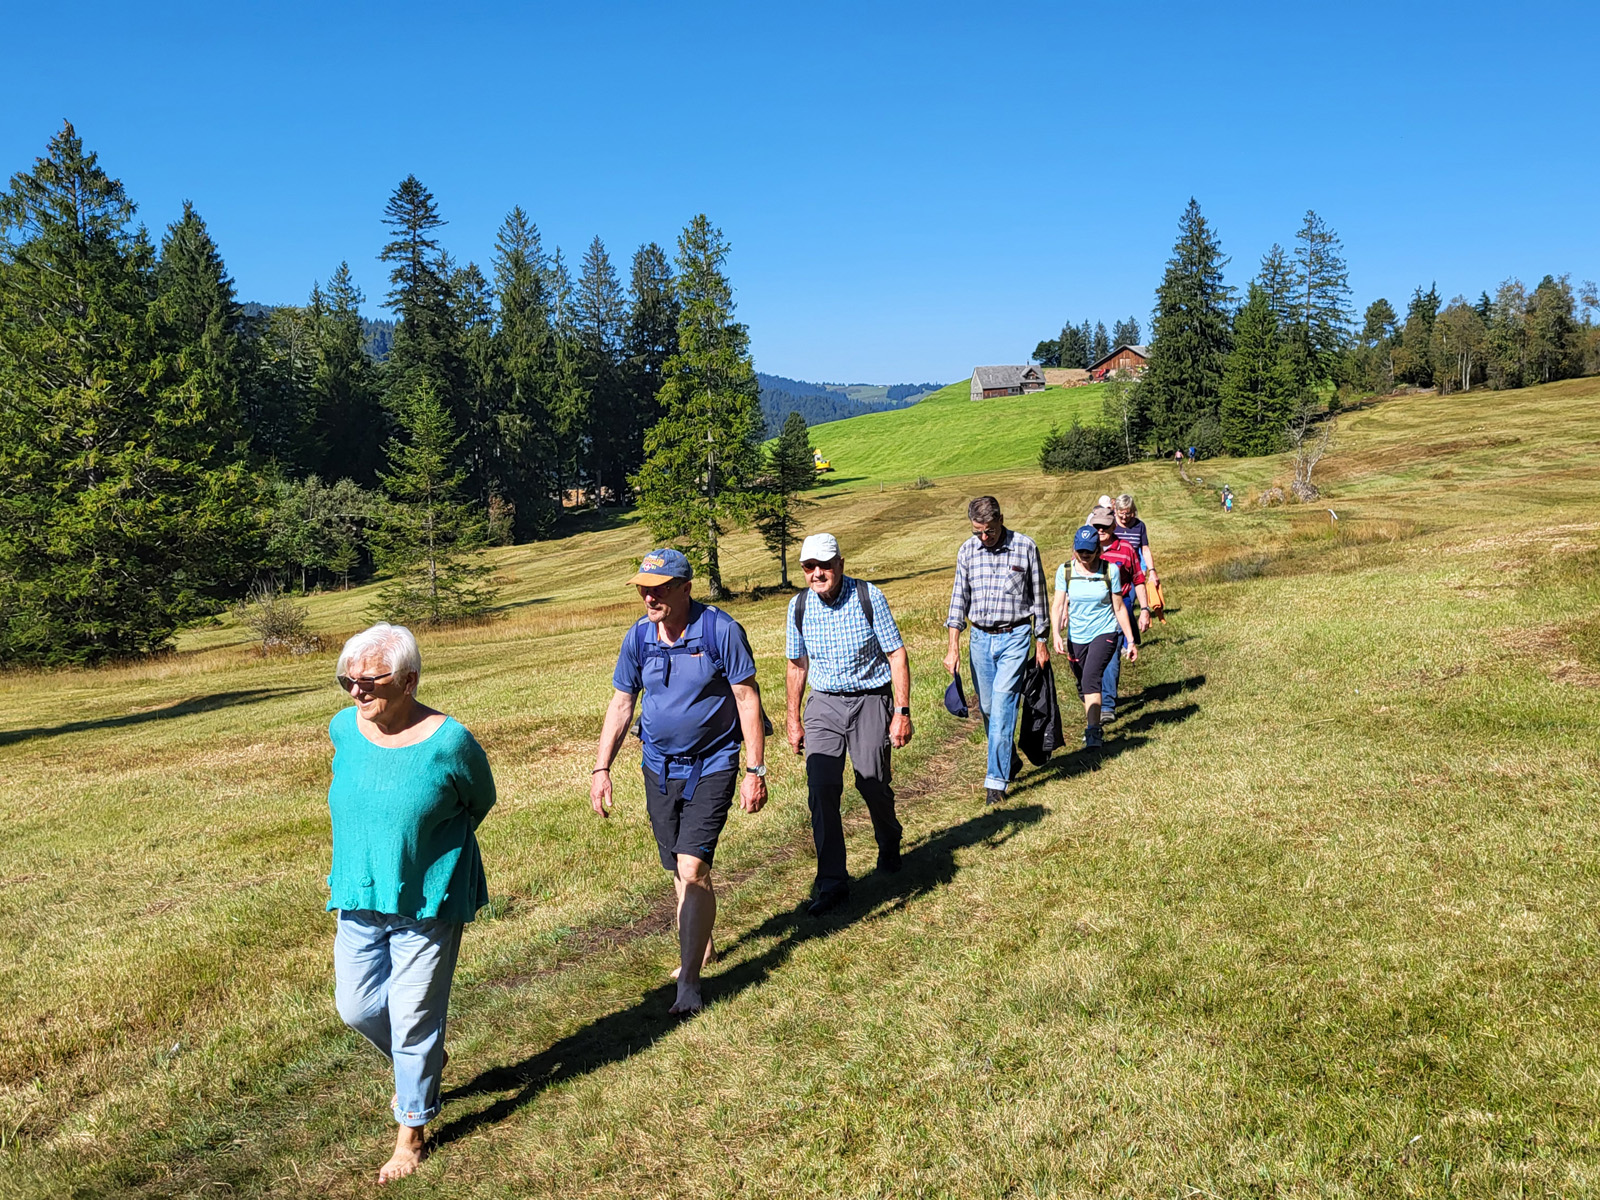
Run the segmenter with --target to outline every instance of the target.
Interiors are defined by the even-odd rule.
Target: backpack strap
[[[859,605],[871,631],[875,634],[874,607],[865,580],[854,580]],[[794,618],[796,631],[803,637],[803,620],[810,588],[799,591],[796,601]]]
[[[866,582],[859,579],[855,581],[857,594],[860,605],[869,627],[875,636],[873,605]]]
[[[796,632],[803,637],[803,624],[807,598],[810,593],[809,587],[802,589],[796,597],[794,619]]]

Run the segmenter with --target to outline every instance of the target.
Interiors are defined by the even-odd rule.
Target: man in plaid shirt
[[[787,736],[793,751],[805,754],[809,802],[818,861],[815,895],[807,911],[817,917],[843,902],[850,894],[841,814],[845,757],[848,750],[857,788],[867,805],[878,846],[878,870],[889,874],[900,868],[902,827],[895,816],[889,753],[911,740],[909,657],[885,597],[872,583],[846,576],[837,541],[830,533],[806,537],[799,559],[808,587],[791,601],[786,624],[787,692]],[[809,679],[812,691],[802,713],[801,701]]]
[[[1031,646],[1041,667],[1048,663],[1046,588],[1039,551],[1033,539],[1005,527],[998,500],[988,495],[971,500],[968,510],[973,535],[960,547],[947,622],[949,641],[944,666],[953,675],[958,671],[960,631],[970,623],[969,662],[981,709],[988,721],[988,759],[985,782],[987,804],[1003,801],[1013,771],[1015,735],[1024,664]]]

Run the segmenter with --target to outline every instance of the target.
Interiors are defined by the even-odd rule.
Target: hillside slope
[[[900,875],[858,879],[851,904],[820,923],[797,915],[813,870],[802,766],[781,744],[768,750],[774,800],[760,815],[733,814],[717,856],[721,961],[708,974],[709,1012],[687,1024],[667,1018],[675,940],[630,741],[617,765],[617,812],[600,822],[585,797],[619,639],[639,606],[624,581],[650,538],[635,524],[493,555],[511,603],[494,623],[423,636],[423,698],[462,719],[489,751],[501,799],[479,831],[493,900],[462,941],[436,1154],[400,1194],[450,1196],[1581,1195],[1597,1191],[1600,874],[1600,380],[1516,392],[1392,400],[1342,418],[1324,506],[1221,513],[1211,487],[1226,478],[1243,496],[1286,472],[1282,459],[1205,463],[1191,486],[1164,463],[1059,479],[999,466],[922,489],[851,485],[823,493],[808,526],[838,533],[851,571],[880,582],[912,650],[916,739],[894,762],[908,849]],[[0,1031],[0,1196],[365,1195],[392,1138],[384,1062],[337,1022],[329,963],[326,722],[345,702],[331,681],[333,651],[372,598],[367,588],[308,601],[328,653],[258,660],[227,625],[191,639],[192,651],[126,668],[0,675],[0,960],[7,962]],[[984,809],[981,735],[939,707],[949,569],[974,491],[993,491],[1054,563],[1096,493],[1137,493],[1176,609],[1146,642],[1098,764],[1068,752],[1021,776],[1007,805]],[[750,632],[768,709],[783,726],[782,595],[729,601]],[[752,536],[727,543],[730,580],[770,586],[777,571]],[[851,792],[851,865],[871,865],[871,835]]]
[[[1099,419],[1104,387],[1052,388],[1031,395],[972,402],[969,381],[959,381],[927,396],[909,408],[865,415],[816,427],[811,432],[812,444],[834,463],[836,482],[895,483],[913,482],[919,475],[934,478],[1033,465],[1051,424],[1067,425],[1075,412],[1085,421]]]

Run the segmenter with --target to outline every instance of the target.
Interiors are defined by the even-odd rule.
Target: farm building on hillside
[[[1097,382],[1103,380],[1115,371],[1125,371],[1134,376],[1141,374],[1146,367],[1149,354],[1148,346],[1123,344],[1116,347],[1108,354],[1091,365],[1088,370],[1090,379]]]
[[[974,369],[971,381],[971,400],[1020,395],[1043,390],[1047,384],[1041,368],[1033,365],[1014,366],[981,366]]]

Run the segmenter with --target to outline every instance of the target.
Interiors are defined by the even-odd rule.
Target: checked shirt
[[[960,546],[946,627],[962,631],[969,620],[977,625],[995,627],[1030,620],[1035,635],[1043,639],[1048,633],[1045,580],[1037,546],[1030,537],[1008,529],[996,549],[989,551],[975,534]]]
[[[883,593],[871,583],[845,576],[836,602],[829,604],[814,593],[807,598],[803,631],[796,629],[794,616],[799,596],[791,600],[786,621],[786,659],[808,658],[809,683],[815,692],[861,692],[883,687],[891,683],[891,670],[886,655],[903,647],[903,641]],[[874,615],[870,626],[855,589],[866,588]]]

